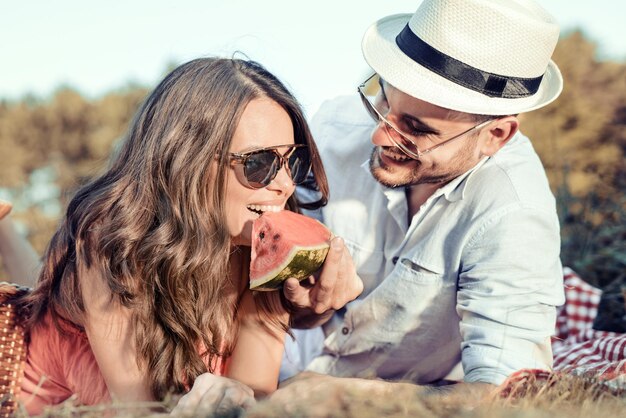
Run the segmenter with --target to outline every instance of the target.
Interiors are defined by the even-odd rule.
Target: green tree
[[[15,203],[15,218],[28,227],[28,237],[38,251],[42,252],[60,217],[59,208],[64,207],[77,186],[85,182],[103,169],[111,152],[114,143],[123,136],[134,113],[148,90],[139,86],[132,86],[122,90],[112,92],[94,100],[88,100],[78,92],[69,88],[61,88],[47,101],[28,96],[19,102],[4,101],[0,105],[0,155],[4,156],[0,167],[0,188],[4,195]]]
[[[562,227],[562,259],[564,264],[573,267],[587,280],[599,286],[604,286],[613,280],[624,276],[626,269],[626,185],[624,161],[626,146],[626,65],[620,62],[600,61],[596,59],[596,45],[585,38],[582,32],[576,31],[563,39],[557,47],[554,57],[562,72],[565,83],[563,93],[554,104],[523,116],[523,129],[531,138],[546,168],[551,186],[557,197]]]

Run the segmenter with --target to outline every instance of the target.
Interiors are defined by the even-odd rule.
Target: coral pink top
[[[19,401],[23,404],[30,415],[38,415],[42,413],[45,406],[56,405],[75,395],[77,403],[84,405],[91,405],[110,402],[111,398],[92,351],[85,333],[71,325],[61,324],[67,335],[62,335],[47,315],[42,323],[31,330],[27,356],[25,361]],[[218,362],[215,366],[215,374],[223,375],[223,362]]]

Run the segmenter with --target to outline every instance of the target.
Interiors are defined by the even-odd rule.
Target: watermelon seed
[[[265,232],[263,231],[262,230],[259,234],[259,238],[262,240],[263,240],[265,236]]]
[[[276,234],[273,236],[273,240],[276,241],[280,239],[280,234]]]

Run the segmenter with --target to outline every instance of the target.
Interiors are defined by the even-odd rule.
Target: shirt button
[[[343,327],[341,331],[343,335],[347,335],[349,332],[349,328],[347,327]]]

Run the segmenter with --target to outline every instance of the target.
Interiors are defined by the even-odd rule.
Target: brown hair
[[[33,327],[49,312],[55,322],[67,320],[77,325],[84,319],[85,309],[79,283],[78,264],[97,270],[106,282],[114,300],[131,309],[138,362],[148,376],[153,394],[158,399],[171,391],[180,392],[200,374],[206,372],[205,359],[210,366],[218,356],[226,356],[231,352],[237,331],[236,312],[241,290],[238,278],[229,278],[230,239],[225,217],[225,185],[231,139],[246,105],[255,98],[268,97],[287,110],[294,127],[295,142],[308,144],[312,159],[312,175],[320,200],[301,204],[312,209],[326,204],[328,188],[321,161],[304,116],[296,100],[279,80],[257,63],[239,59],[204,58],[191,61],[175,69],[152,92],[135,116],[125,140],[105,173],[79,190],[69,204],[66,215],[50,243],[44,258],[44,266],[36,288],[22,304],[29,312],[28,325]],[[299,210],[293,195],[287,204],[291,210]],[[269,315],[272,311],[271,303],[262,304],[262,311]],[[218,160],[217,169],[212,175],[208,162]],[[198,346],[206,348],[207,353],[198,353]]]

